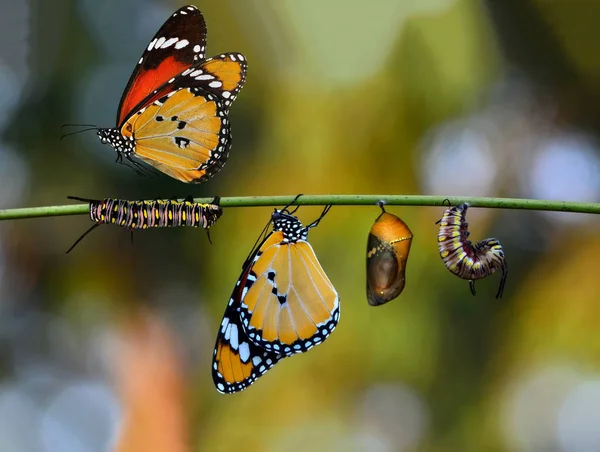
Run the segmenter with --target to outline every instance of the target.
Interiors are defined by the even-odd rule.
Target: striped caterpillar
[[[67,252],[68,253],[89,233],[98,226],[102,224],[115,224],[132,230],[160,227],[175,227],[179,226],[200,227],[205,229],[210,241],[209,228],[222,216],[223,210],[218,204],[219,200],[218,196],[211,204],[194,203],[191,197],[181,201],[173,200],[131,201],[119,199],[108,198],[101,200],[96,200],[69,196],[68,198],[89,203],[89,215],[91,220],[96,223],[77,240]]]
[[[469,280],[471,293],[475,296],[475,280],[485,278],[498,270],[502,271],[500,284],[496,297],[501,299],[508,273],[508,268],[503,249],[498,240],[494,238],[488,238],[473,244],[468,238],[469,234],[466,218],[468,204],[464,203],[446,210],[442,218],[438,222],[440,226],[438,237],[438,249],[445,266],[454,274],[463,279]]]

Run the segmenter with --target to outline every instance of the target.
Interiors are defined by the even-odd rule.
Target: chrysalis
[[[379,202],[382,212],[376,220],[369,233],[367,247],[367,298],[370,306],[378,306],[386,303],[397,297],[402,291],[405,285],[405,272],[413,235],[410,229],[401,219],[394,215],[386,212],[383,206],[383,202]]]

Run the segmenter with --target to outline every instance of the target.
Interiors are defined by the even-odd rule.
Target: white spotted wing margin
[[[240,52],[228,52],[204,60],[183,71],[181,75],[185,81],[179,82],[185,85],[199,87],[218,96],[219,99],[228,109],[236,98],[246,81],[248,68],[246,58]]]
[[[284,356],[268,351],[255,345],[248,337],[240,320],[239,303],[234,297],[239,295],[239,286],[237,286],[226,309],[218,332],[212,360],[212,375],[217,391],[224,394],[231,394],[244,390],[281,360]]]

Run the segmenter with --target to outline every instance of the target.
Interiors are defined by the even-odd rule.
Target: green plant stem
[[[512,209],[600,214],[600,203],[589,203],[509,198],[437,196],[417,195],[303,195],[293,205],[325,205],[329,204],[351,206],[375,206],[381,200],[385,201],[386,205],[403,206],[447,206],[448,201],[453,205],[467,202],[472,207]],[[0,210],[0,220],[24,219],[29,218],[87,214],[89,210],[88,204],[74,204],[68,205],[9,209]],[[292,202],[295,196],[256,196],[252,197],[227,197],[221,198],[220,204],[224,207],[284,206]],[[196,202],[208,203],[212,202],[214,198],[196,198]]]

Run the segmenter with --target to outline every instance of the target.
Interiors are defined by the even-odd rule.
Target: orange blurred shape
[[[188,436],[189,430],[184,381],[181,362],[177,353],[176,341],[166,326],[156,317],[146,312],[130,317],[121,324],[117,334],[119,344],[116,354],[116,383],[123,409],[123,418],[113,452],[187,452],[191,450]]]

